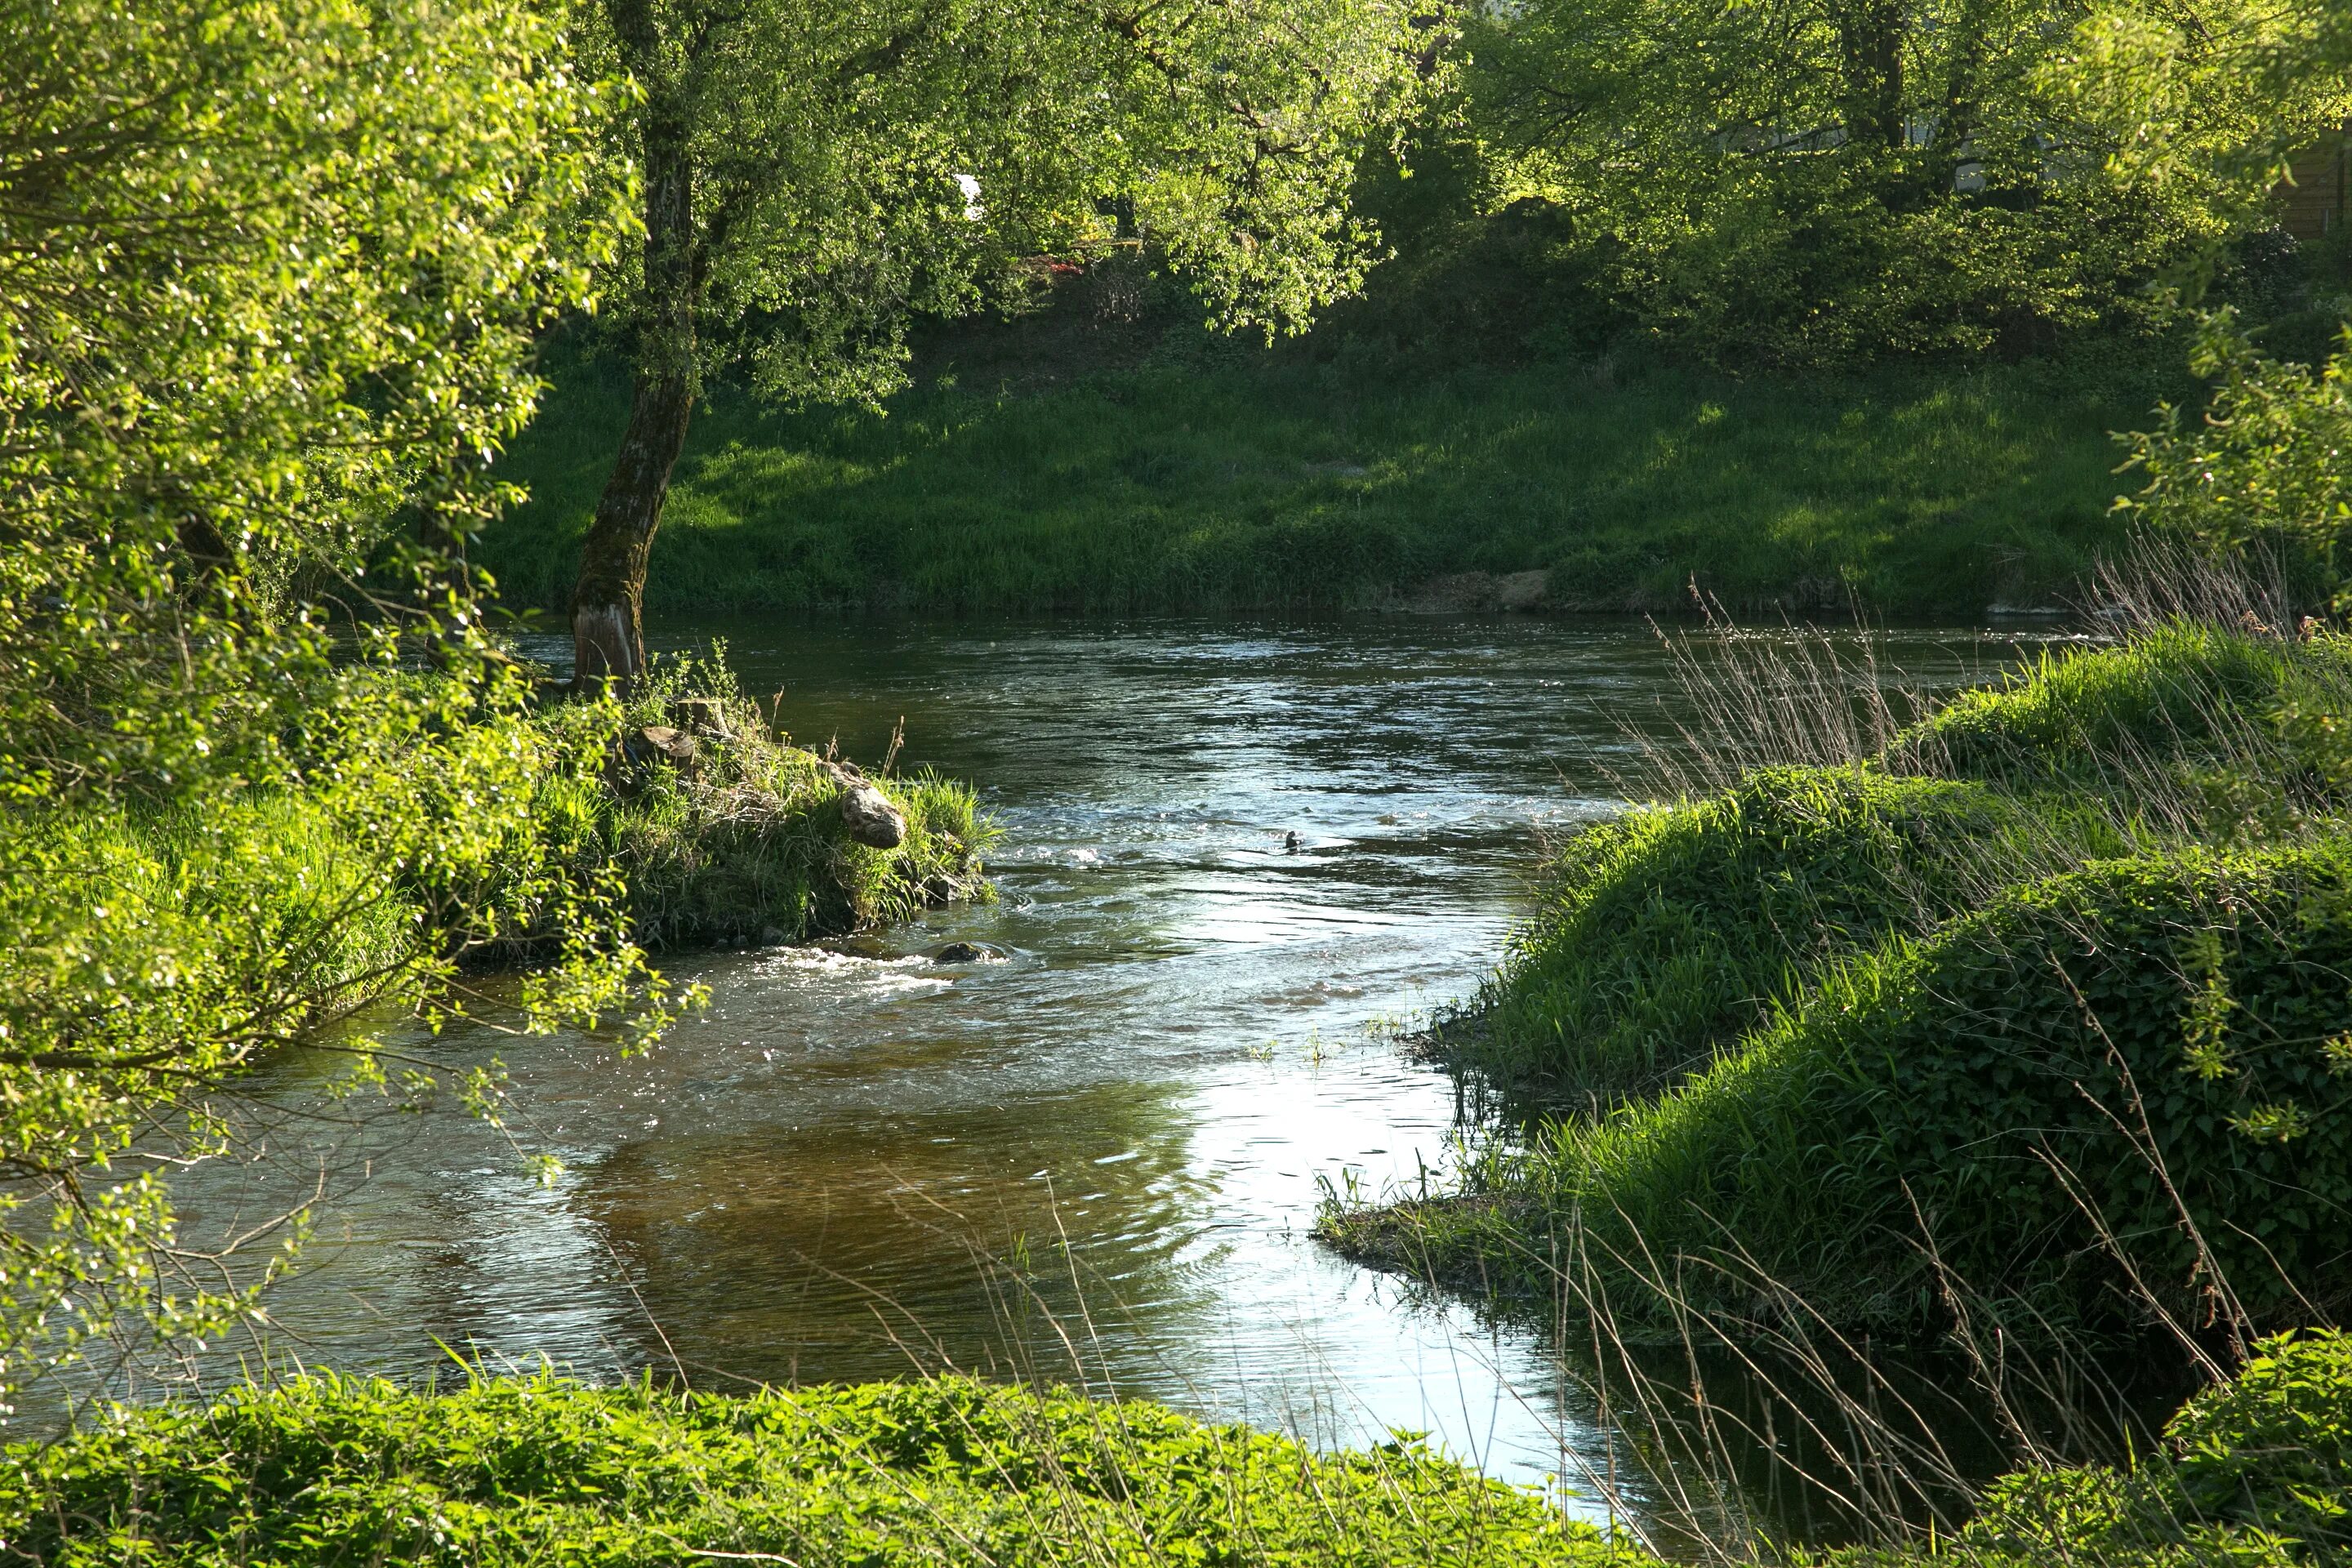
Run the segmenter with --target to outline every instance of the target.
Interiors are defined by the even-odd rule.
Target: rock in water
[[[966,942],[954,942],[944,946],[932,955],[933,962],[943,964],[953,964],[988,962],[995,956],[986,950]]]

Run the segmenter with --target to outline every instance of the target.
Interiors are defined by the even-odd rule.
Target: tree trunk
[[[681,453],[697,390],[697,319],[703,258],[694,207],[688,110],[683,91],[653,68],[660,41],[653,6],[645,0],[614,0],[612,16],[625,62],[647,82],[641,112],[645,217],[643,302],[640,307],[635,380],[628,425],[589,531],[570,611],[575,647],[574,690],[614,680],[625,694],[646,666],[640,616],[647,562],[675,465]]]
[[[628,424],[613,472],[603,492],[583,546],[581,573],[570,606],[575,649],[574,688],[579,690],[607,679],[617,680],[624,694],[645,666],[641,621],[642,601],[649,553],[676,462],[684,446],[693,399],[690,374],[685,370],[638,374]]]
[[[1899,151],[1907,144],[1909,128],[1904,113],[1905,86],[1902,50],[1905,17],[1901,0],[1852,0],[1841,16],[1840,29],[1845,77],[1847,133],[1851,141],[1866,146]]]

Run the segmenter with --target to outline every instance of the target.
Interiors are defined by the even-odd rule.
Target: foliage
[[[2247,321],[2227,307],[2203,316],[2192,358],[2194,371],[2211,384],[2208,407],[2160,405],[2158,427],[2128,436],[2129,467],[2146,473],[2145,488],[2121,504],[2153,529],[2188,539],[2221,557],[2253,557],[2284,568],[2305,602],[2342,604],[2347,566],[2336,559],[2352,508],[2342,474],[2352,363],[2341,351],[2311,366],[2263,352]],[[2110,174],[2149,199],[2163,202],[2183,188],[2221,191],[2223,207],[2260,211],[2295,154],[2317,141],[2309,114],[2264,114],[2221,138],[2180,134],[2196,101],[2216,75],[2252,84],[2267,98],[2312,105],[2327,129],[2339,132],[2352,109],[2352,31],[2337,6],[2294,5],[2254,15],[2245,26],[2215,34],[2209,50],[2184,50],[2156,27],[2130,26],[2119,13],[2097,11],[2082,30],[2080,50],[2052,71],[2052,82],[2111,129]],[[2206,287],[2216,262],[2210,245],[2186,258],[2175,281],[2192,298]],[[2349,310],[2340,289],[2308,311],[2340,339]]]
[[[2352,603],[2345,585],[2352,569],[2352,350],[2336,353],[2315,368],[2271,358],[2259,351],[2232,316],[2223,311],[2207,321],[2193,363],[2198,374],[2214,382],[2210,405],[2192,421],[2178,405],[2163,405],[2158,427],[2131,437],[2131,466],[2147,475],[2146,485],[2126,502],[2131,512],[2150,528],[2186,538],[2217,555],[2275,559],[2307,599],[2341,611]]]
[[[2143,328],[2163,319],[2169,301],[2149,287],[2173,268],[2265,221],[2228,157],[2258,135],[2294,141],[2342,113],[2330,84],[2243,69],[2246,50],[2293,31],[2271,7],[2222,0],[2192,5],[2021,0],[1964,5],[1910,0],[1831,6],[1798,0],[1726,7],[1675,0],[1539,1],[1484,10],[1470,32],[1465,114],[1506,162],[1498,199],[1532,195],[1558,205],[1616,295],[1632,300],[1650,331],[1706,358],[1808,363],[1893,353],[2037,349],[2094,327]],[[2161,179],[2129,156],[2159,101],[2167,158]],[[2143,95],[2124,83],[2160,76]]]
[[[1649,1560],[1524,1494],[1402,1440],[1368,1454],[1316,1455],[1291,1439],[1197,1423],[1147,1403],[1098,1404],[1063,1391],[1034,1394],[960,1380],[763,1392],[743,1397],[673,1394],[640,1384],[599,1391],[544,1376],[476,1381],[446,1395],[325,1377],[232,1391],[215,1404],[121,1412],[54,1446],[11,1448],[0,1483],[0,1531],[13,1555],[62,1568],[116,1563],[536,1563],[552,1560],[683,1564],[728,1556],[814,1563],[896,1563],[1631,1564]]]
[[[2233,1520],[2315,1543],[2352,1544],[2352,1341],[2338,1331],[2266,1342],[2231,1383],[2193,1398],[2167,1426],[2176,1452],[2168,1478],[2177,1513],[2202,1520]]]
[[[1349,216],[1347,197],[1358,152],[1408,113],[1425,89],[1413,60],[1426,41],[1394,0],[1197,4],[1135,8],[1028,4],[967,8],[898,4],[856,10],[781,0],[747,6],[608,0],[584,42],[593,64],[633,74],[643,101],[621,124],[623,147],[647,170],[647,249],[625,263],[617,294],[644,370],[745,359],[764,393],[791,399],[869,400],[897,384],[913,314],[960,315],[1016,286],[1024,258],[1141,235],[1199,282],[1214,321],[1295,326],[1360,279],[1376,237]],[[673,213],[664,181],[690,179]]]
[[[2328,1558],[2347,1544],[2347,1498],[2352,1496],[2352,1341],[2336,1330],[2263,1341],[2233,1376],[2194,1395],[2166,1425],[2164,1447],[2125,1468],[2034,1468],[2005,1477],[1989,1490],[1979,1515],[1957,1536],[1927,1552],[1837,1552],[1811,1561],[1847,1568],[2004,1567],[2060,1562],[2096,1568],[2199,1568],[2202,1565],[2287,1565]]]
[[[0,971],[0,1384],[12,1386],[106,1334],[128,1345],[215,1334],[252,1304],[179,1247],[163,1173],[223,1147],[215,1096],[256,1056],[377,1003],[458,1004],[438,989],[468,948],[499,934],[488,887],[514,889],[562,928],[551,969],[521,988],[524,1026],[626,1011],[649,974],[604,882],[510,863],[543,776],[594,764],[519,721],[529,684],[484,646],[457,552],[505,490],[484,469],[534,405],[533,335],[562,310],[583,305],[619,223],[597,153],[604,95],[563,68],[562,16],[533,0],[166,0],[141,6],[12,0],[0,12],[0,902],[11,935]],[[399,572],[362,585],[356,563],[404,514],[418,524]],[[321,595],[339,590],[379,617],[333,645]],[[427,637],[442,672],[404,674],[407,629]],[[352,1088],[383,1084],[362,1036]],[[636,1021],[662,1022],[657,988]]]
[[[540,6],[498,0],[455,8],[409,0],[180,0],[132,9],[88,0],[11,0],[0,100],[0,493],[7,497],[0,567],[0,636],[12,667],[0,689],[0,795],[36,801],[58,792],[181,788],[232,773],[269,775],[277,729],[326,664],[327,648],[282,595],[299,567],[347,567],[400,505],[424,506],[454,535],[476,525],[499,495],[479,461],[529,416],[536,395],[530,336],[561,308],[583,301],[611,235],[590,204],[597,99],[557,67],[558,20]]]

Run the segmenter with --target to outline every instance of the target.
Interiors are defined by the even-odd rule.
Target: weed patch
[[[66,1568],[147,1562],[205,1568],[257,1563],[604,1563],[989,1564],[1479,1564],[1591,1568],[1650,1561],[1631,1546],[1567,1520],[1541,1499],[1478,1476],[1408,1441],[1358,1454],[1317,1455],[1287,1438],[1194,1422],[1157,1405],[1013,1390],[960,1380],[763,1392],[745,1397],[670,1394],[643,1384],[597,1390],[544,1376],[483,1380],[445,1395],[323,1376],[232,1393],[215,1404],[123,1412],[56,1446],[14,1447],[0,1473],[0,1531],[13,1558]]]

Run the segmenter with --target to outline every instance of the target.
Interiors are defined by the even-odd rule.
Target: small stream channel
[[[722,637],[748,690],[777,694],[793,735],[873,761],[903,715],[908,765],[975,780],[1004,835],[992,859],[1000,900],[824,947],[684,957],[667,966],[710,987],[711,1006],[635,1060],[584,1038],[446,1037],[430,1048],[456,1063],[501,1057],[512,1072],[523,1147],[560,1154],[565,1174],[539,1189],[497,1138],[455,1106],[350,1129],[291,1115],[271,1135],[340,1188],[298,1277],[273,1301],[280,1349],[312,1364],[404,1376],[451,1371],[445,1345],[498,1364],[551,1363],[593,1377],[677,1364],[696,1385],[879,1377],[941,1365],[1048,1375],[1346,1444],[1407,1427],[1514,1481],[1559,1476],[1579,1512],[1605,1511],[1580,1473],[1610,1464],[1607,1436],[1571,1396],[1539,1336],[1423,1299],[1324,1253],[1308,1237],[1320,1179],[1378,1190],[1446,1163],[1456,1104],[1448,1079],[1407,1061],[1384,1027],[1469,992],[1500,952],[1546,840],[1613,809],[1601,781],[1673,690],[1667,658],[1643,624],[1381,617],[1284,626],[1204,622],[1070,625],[717,623],[664,626],[671,648]],[[1889,649],[1910,680],[1946,686],[2016,658],[2018,637],[1898,633]],[[251,1218],[267,1198],[225,1169],[186,1186],[205,1225]],[[326,1068],[293,1061],[268,1092],[296,1108]],[[941,965],[926,956],[953,940],[988,945],[1003,962]]]

